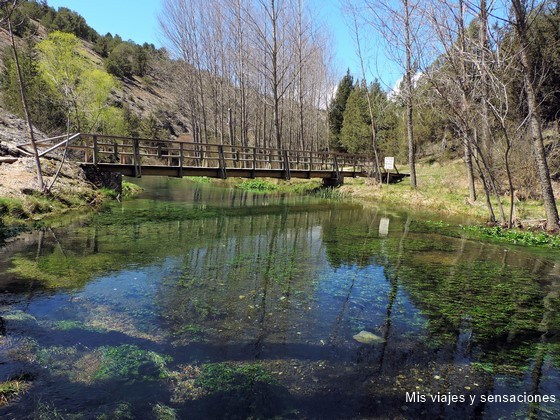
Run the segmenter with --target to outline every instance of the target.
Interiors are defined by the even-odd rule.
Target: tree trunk
[[[37,173],[37,179],[39,191],[44,192],[45,188],[40,160],[37,147],[35,140],[35,136],[30,113],[25,92],[25,82],[21,71],[18,54],[13,32],[11,20],[11,16],[13,9],[9,10],[6,5],[6,17],[11,46],[14,58],[18,79],[19,89],[23,108],[28,128],[29,135],[34,155],[35,164]]]
[[[537,102],[535,84],[531,57],[529,50],[529,41],[527,37],[528,28],[527,19],[527,11],[525,7],[525,3],[520,0],[512,0],[512,4],[516,19],[515,27],[519,38],[519,44],[527,104],[529,112],[530,123],[530,127],[537,169],[546,213],[547,225],[547,230],[556,230],[559,226],[559,216],[553,191],[544,145],[539,107]]]
[[[467,51],[465,35],[465,23],[463,11],[463,1],[459,0],[459,22],[461,58],[461,78],[462,106],[465,117],[463,130],[464,150],[464,156],[467,174],[467,178],[469,187],[469,202],[474,203],[477,198],[476,194],[475,181],[472,160],[472,151],[471,142],[469,136],[469,124],[470,120],[469,115],[469,106],[467,94],[467,78],[466,55]]]
[[[412,95],[413,91],[412,72],[412,46],[410,20],[410,12],[408,0],[403,0],[403,2],[405,17],[404,21],[405,25],[405,38],[406,60],[406,72],[405,76],[406,86],[406,119],[407,129],[408,151],[408,156],[410,171],[410,184],[412,188],[417,188],[417,184],[415,159],[415,147],[413,127],[413,106]]]

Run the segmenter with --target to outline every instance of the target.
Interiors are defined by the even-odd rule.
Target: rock
[[[366,331],[361,331],[361,332],[353,336],[354,339],[359,342],[365,344],[379,344],[385,342],[385,340],[381,337],[370,332]]]

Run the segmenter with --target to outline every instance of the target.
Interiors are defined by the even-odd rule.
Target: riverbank
[[[418,189],[411,189],[408,179],[398,184],[381,185],[368,183],[365,178],[348,178],[340,189],[365,205],[382,204],[390,207],[403,208],[436,213],[448,216],[461,216],[471,218],[481,223],[488,219],[488,211],[482,193],[482,186],[476,185],[480,196],[474,204],[468,201],[468,187],[464,173],[464,163],[459,159],[452,161],[448,161],[443,164],[438,162],[430,163],[419,163],[417,167]],[[524,201],[516,200],[514,210],[514,219],[520,223],[530,220],[544,219],[544,208],[541,202],[532,200]],[[509,197],[502,197],[502,203],[507,210]],[[492,205],[497,206],[495,200]],[[406,173],[405,168],[400,169]]]

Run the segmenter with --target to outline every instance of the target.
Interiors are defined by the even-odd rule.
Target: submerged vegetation
[[[43,411],[44,417],[81,415],[106,418],[146,415],[158,418],[207,417],[305,417],[355,414],[355,404],[377,392],[386,392],[400,404],[382,407],[397,418],[402,406],[401,390],[414,385],[445,392],[450,382],[489,393],[495,375],[506,375],[510,382],[527,390],[528,372],[537,377],[540,360],[544,360],[542,383],[550,384],[558,365],[558,347],[553,338],[560,318],[552,259],[514,247],[468,240],[474,233],[445,222],[424,221],[410,214],[300,197],[292,202],[282,195],[248,195],[244,192],[186,183],[188,191],[167,191],[181,202],[173,203],[144,199],[114,203],[71,229],[59,228],[29,237],[27,248],[14,254],[9,281],[30,296],[1,315],[6,330],[8,362],[49,383],[49,390],[33,386],[0,413]],[[69,407],[58,395],[68,396],[68,386],[80,387],[83,395]],[[361,331],[369,331],[375,342],[366,345],[353,338]],[[350,403],[343,405],[331,404],[335,392]],[[188,205],[181,203],[191,195],[198,200]],[[456,364],[457,348],[464,357]],[[440,406],[426,407],[433,414]],[[103,406],[89,403],[104,400]],[[84,406],[78,414],[76,404]]]
[[[256,390],[264,385],[273,385],[278,383],[264,368],[261,364],[257,363],[242,364],[222,363],[212,363],[201,366],[200,375],[196,378],[195,385],[200,387],[206,392],[212,393],[227,392],[244,392]]]
[[[20,376],[0,383],[0,407],[8,404],[18,397],[26,392],[30,387],[30,383],[25,376]]]
[[[166,365],[172,358],[163,356],[151,351],[144,350],[134,345],[121,345],[116,347],[102,347],[96,351],[100,353],[100,362],[98,367],[93,376],[97,380],[154,380],[167,378],[169,374]]]

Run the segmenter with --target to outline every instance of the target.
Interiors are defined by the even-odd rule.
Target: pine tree
[[[346,74],[339,83],[334,97],[333,97],[329,106],[328,120],[329,124],[329,146],[332,151],[340,151],[344,150],[340,140],[341,132],[343,124],[344,113],[346,108],[348,99],[355,87],[354,85],[353,78],[350,73],[349,68]]]

